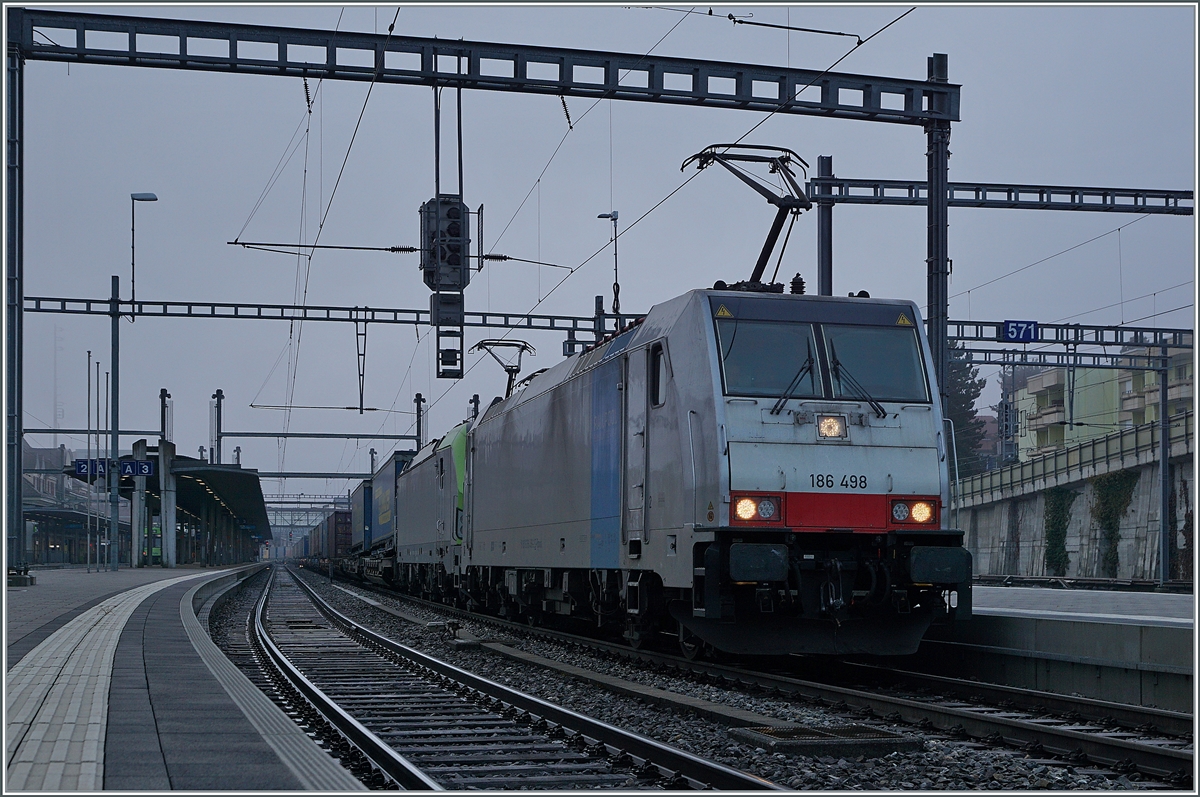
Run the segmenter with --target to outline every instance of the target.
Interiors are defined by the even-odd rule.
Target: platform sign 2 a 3
[[[118,463],[120,476],[153,476],[156,472],[156,460],[123,460]],[[74,471],[76,476],[87,476],[92,475],[107,476],[109,461],[101,459],[75,459],[74,464]]]
[[[1038,323],[1034,321],[1005,320],[1002,325],[1001,338],[1004,342],[1017,343],[1030,343],[1035,342],[1039,339],[1038,332]]]
[[[156,462],[153,460],[122,460],[120,463],[120,476],[151,476],[155,475],[155,468]]]

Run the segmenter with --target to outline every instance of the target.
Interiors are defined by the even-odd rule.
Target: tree
[[[983,420],[977,417],[976,403],[987,380],[978,376],[978,367],[971,365],[966,358],[966,353],[956,344],[951,342],[949,347],[950,363],[947,388],[948,400],[948,417],[953,422],[955,437],[955,449],[957,455],[960,475],[965,477],[982,471],[984,463],[979,451],[985,428]],[[951,462],[951,478],[955,476]]]

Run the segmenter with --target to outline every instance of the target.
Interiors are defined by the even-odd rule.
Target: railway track
[[[1054,756],[1078,765],[1093,763],[1120,773],[1136,772],[1177,785],[1191,785],[1194,753],[1193,716],[1174,712],[918,673],[894,672],[872,665],[847,663],[835,683],[796,678],[780,672],[699,661],[548,629],[538,629],[383,590],[370,589],[374,593],[401,599],[430,609],[515,632],[535,635],[631,660],[649,663],[730,687],[798,696],[861,716],[879,716],[918,727],[993,744],[1014,747],[1036,755]],[[885,678],[896,683],[866,689],[845,685],[851,680],[883,683]]]
[[[772,783],[702,759],[489,681],[378,635],[337,612],[297,577],[274,573],[258,603],[252,621],[252,641],[290,687],[300,693],[321,717],[400,787],[422,789],[626,789],[635,788],[764,790],[780,788]],[[354,756],[336,743],[335,754]]]

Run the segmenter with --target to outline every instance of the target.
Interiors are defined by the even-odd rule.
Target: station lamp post
[[[154,202],[158,200],[157,196],[153,193],[131,193],[131,302],[136,300],[135,243],[136,213],[136,206],[137,202]]]

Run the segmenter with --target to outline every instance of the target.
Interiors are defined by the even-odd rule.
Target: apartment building
[[[1015,392],[1013,401],[1016,411],[1016,448],[1019,461],[1024,461],[1119,430],[1157,421],[1159,409],[1159,373],[1152,371],[1076,368],[1073,375],[1068,368],[1050,368],[1028,375],[1023,386]],[[1168,391],[1168,417],[1191,409],[1193,393],[1193,363],[1191,350],[1169,350]],[[1124,354],[1147,354],[1146,349],[1128,349]]]

